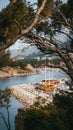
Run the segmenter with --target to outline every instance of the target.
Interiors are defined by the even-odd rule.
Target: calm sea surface
[[[28,83],[35,83],[40,81],[44,79],[45,79],[45,74],[43,71],[41,74],[37,74],[28,76],[17,77],[13,77],[2,79],[0,81],[0,89],[4,89],[8,87],[10,87],[16,85]],[[12,97],[11,100],[10,115],[11,124],[12,130],[14,130],[15,126],[14,122],[15,116],[17,113],[18,108],[24,107],[24,106]],[[67,76],[64,72],[60,71],[56,70],[58,71],[47,71],[46,74],[46,79],[53,78],[58,78],[58,79],[67,77]],[[4,123],[2,119],[0,119],[0,130],[7,130]],[[7,118],[7,117],[5,109],[2,109],[3,112],[6,118]]]

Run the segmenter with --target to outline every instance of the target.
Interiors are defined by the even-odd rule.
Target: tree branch
[[[7,7],[7,8],[3,10],[0,14],[0,21],[1,19],[1,22],[5,15],[6,16],[14,6],[17,1],[18,0],[14,0],[16,1],[14,3],[13,0],[11,0],[11,1]]]
[[[34,34],[34,38],[35,38],[34,44],[35,43],[40,48],[40,50],[43,50],[43,51],[51,51],[58,54],[62,59],[64,61],[65,65],[66,68],[68,68],[68,71],[71,68],[72,64],[70,62],[68,62],[69,59],[66,54],[63,53],[63,51],[55,46],[52,46],[53,44],[51,44],[52,42],[51,40],[50,41],[48,41],[48,39],[42,38],[43,37],[39,38],[39,36],[38,35]],[[60,67],[63,71],[66,71],[67,74],[70,72],[67,72],[67,70],[64,70],[65,68],[62,68]],[[50,42],[50,44],[47,43]],[[43,39],[41,40],[41,39]],[[58,66],[59,67],[59,66]]]
[[[58,32],[64,34],[71,40],[73,39],[70,35],[63,31],[59,30],[55,30],[53,31]]]
[[[43,0],[42,4],[41,5],[37,11],[35,15],[35,17],[33,21],[30,26],[26,29],[22,30],[21,34],[25,34],[29,32],[36,24],[38,20],[39,16],[39,15],[42,11],[44,8],[47,1],[48,0]]]
[[[5,108],[7,109],[8,117],[8,125],[9,129],[11,129],[10,120],[10,115],[8,106]]]
[[[48,5],[46,5],[46,6],[53,11],[51,12],[55,12],[57,15],[57,13],[61,16],[64,21],[65,22],[61,21],[55,21],[56,23],[63,24],[69,26],[72,30],[73,28],[73,26],[70,24],[69,23],[64,15],[59,8],[55,7],[57,8],[54,8]]]
[[[2,112],[0,112],[1,117],[0,118],[2,118],[5,124],[7,129],[8,129],[8,125],[4,116]]]
[[[8,32],[8,26],[4,35],[4,37],[6,37]]]
[[[68,22],[64,15],[61,11],[62,10],[57,9],[59,10],[57,10],[58,12],[62,17],[66,25],[70,27],[72,30],[73,28],[73,26],[70,24]]]
[[[59,65],[52,64],[54,65],[49,64],[46,66],[53,68],[58,68],[62,70],[67,74],[68,74],[68,71],[66,67]]]
[[[19,32],[21,35],[22,27],[16,19],[14,19],[14,21],[19,28],[20,32]]]
[[[34,18],[33,22],[31,24],[27,29],[21,30],[21,34],[17,34],[17,36],[16,36],[12,39],[5,43],[0,49],[0,56],[3,52],[4,54],[5,49],[6,49],[16,42],[16,40],[17,40],[21,37],[28,33],[36,24],[38,20],[39,16],[41,12],[44,8],[47,1],[48,0],[43,0],[42,4],[41,5],[37,11]],[[20,26],[17,21],[16,22],[18,26],[19,28]]]
[[[73,60],[69,53],[67,51],[67,55],[69,59],[69,60],[71,63],[72,64],[73,64]]]

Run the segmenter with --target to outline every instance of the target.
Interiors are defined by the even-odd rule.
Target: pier
[[[42,97],[40,98],[45,99],[45,102],[46,104],[52,102],[53,100],[53,99],[52,95],[47,94],[42,91],[43,90],[39,91],[36,89],[36,85],[34,84],[21,84],[23,85],[13,86],[11,88],[11,93],[13,97],[14,97],[24,105],[27,107],[31,106],[32,105],[33,105],[37,98],[38,97]]]
[[[11,89],[11,93],[13,97],[14,97],[24,105],[28,107],[29,107],[34,104],[37,100],[35,100],[39,97],[45,100],[45,104],[44,105],[53,101],[53,94],[60,91],[61,90],[68,91],[69,89],[69,85],[68,87],[65,83],[67,82],[65,81],[69,82],[69,79],[65,78],[59,80],[58,79],[50,80],[46,80],[45,82],[45,80],[41,82],[34,84],[31,83],[18,85],[16,86],[12,86]]]

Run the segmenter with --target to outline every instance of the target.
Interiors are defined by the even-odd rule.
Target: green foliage
[[[39,96],[36,98],[36,101],[34,102],[34,105],[32,106],[33,108],[44,108],[44,106],[46,107],[46,99],[43,98]],[[43,104],[44,104],[44,105]]]
[[[7,130],[11,130],[10,120],[10,116],[9,109],[10,105],[11,91],[9,88],[4,89],[6,90],[1,90],[0,88],[0,117],[4,122],[7,129]],[[7,117],[7,119],[5,116],[2,110],[4,108],[5,113],[6,111]]]
[[[61,6],[62,2],[62,0],[56,0],[55,3],[55,5],[57,8]]]
[[[43,32],[45,35],[49,33],[50,31],[50,29],[47,21],[45,21],[41,23],[36,25],[37,34],[38,33],[39,33],[43,31]]]
[[[33,9],[30,7],[26,5],[26,3],[21,0],[19,1],[17,1],[13,7],[11,9],[6,15],[3,16],[5,17],[1,17],[0,26],[0,42],[5,42],[5,39],[6,41],[10,39],[11,39],[16,35],[18,34],[20,30],[19,29],[17,25],[14,21],[16,19],[21,26],[22,28],[26,28],[31,22],[33,18],[34,12],[33,14]],[[6,39],[5,36],[4,35],[7,29],[8,27],[8,31],[6,35]],[[1,12],[4,13],[6,12],[4,11],[8,9],[6,8]],[[30,12],[31,14],[32,15],[29,14]]]
[[[0,68],[6,66],[8,66],[10,62],[10,52],[6,52],[8,53],[2,55],[1,57],[0,55]]]
[[[66,3],[61,6],[61,10],[66,17],[69,17],[69,5]]]
[[[14,67],[18,67],[24,70],[27,64],[27,62],[25,61],[19,60],[17,61],[10,61],[9,66]]]
[[[53,101],[58,108],[60,107],[62,109],[69,109],[73,108],[73,93],[65,93],[58,95],[58,94],[54,97],[54,101]]]
[[[3,107],[10,107],[10,102],[11,92],[9,88],[4,89],[6,90],[0,90],[0,108]]]
[[[69,1],[61,6],[61,10],[68,20],[72,25],[73,23],[73,0],[67,0]]]
[[[24,113],[25,114],[24,119],[24,126],[25,130],[30,130],[28,129],[33,130],[31,129],[36,130],[72,130],[73,128],[72,126],[73,122],[73,93],[65,93],[61,94],[62,93],[55,95],[54,100],[52,104],[48,104],[45,108],[45,106],[41,108],[40,106],[37,110],[37,107],[35,107],[27,109],[26,110]]]
[[[64,129],[71,130],[72,130],[73,118],[73,93],[64,93],[64,91],[62,95],[62,92],[60,95],[56,95],[54,98],[54,103],[58,109],[59,113],[59,117],[60,116],[62,121],[63,121],[64,126],[66,126],[66,128]],[[64,122],[65,122],[65,123],[64,124]]]
[[[34,109],[36,110],[32,109],[29,109],[31,110],[27,109],[25,113],[24,122],[24,126],[25,130],[30,130],[28,129],[33,130],[31,129],[36,130],[48,130],[48,125],[47,116],[44,115],[46,114],[42,113],[44,112],[39,109]]]
[[[4,55],[0,56],[0,68],[8,66],[13,67],[17,67],[18,65],[21,69],[25,69],[25,68],[27,64],[27,62],[25,61],[20,60],[16,61],[12,61],[12,59],[10,57],[10,52],[5,53]]]
[[[52,13],[51,7],[52,9],[53,5],[53,0],[47,0],[46,6],[45,7],[43,11],[42,10],[40,17],[41,15],[41,18],[48,16],[50,17]],[[38,6],[40,6],[42,2],[42,0],[38,0]]]

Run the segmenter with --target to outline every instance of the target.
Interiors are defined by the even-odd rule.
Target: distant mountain
[[[22,43],[24,44],[17,42],[19,43],[17,43],[10,48],[9,49],[11,53],[11,58],[14,58],[18,60],[21,59],[34,59],[39,56],[43,54],[35,45],[31,44],[26,44]],[[21,46],[20,47],[20,45],[21,45]]]
[[[27,59],[31,58],[34,58],[38,56],[43,54],[35,45],[31,43],[32,44],[24,43],[24,39],[20,40],[16,40],[18,41],[9,48],[9,49],[11,53],[11,57],[16,57],[18,59],[23,59],[26,58],[24,59],[29,58]],[[54,39],[58,39],[56,40],[63,42],[63,47],[66,48],[66,47],[69,48],[70,46],[70,39],[66,36],[64,34],[56,33],[54,37],[56,38]],[[73,36],[72,34],[71,36],[69,29],[65,28],[61,29],[66,33],[70,35],[72,38]],[[58,44],[58,46],[62,47],[61,42],[59,46]],[[49,54],[50,56],[50,52],[48,52]]]
[[[42,53],[36,53],[34,52],[28,55],[20,54],[19,54],[14,57],[16,60],[24,59],[27,60],[33,59],[37,59],[37,57],[41,57],[40,56],[44,54]]]

